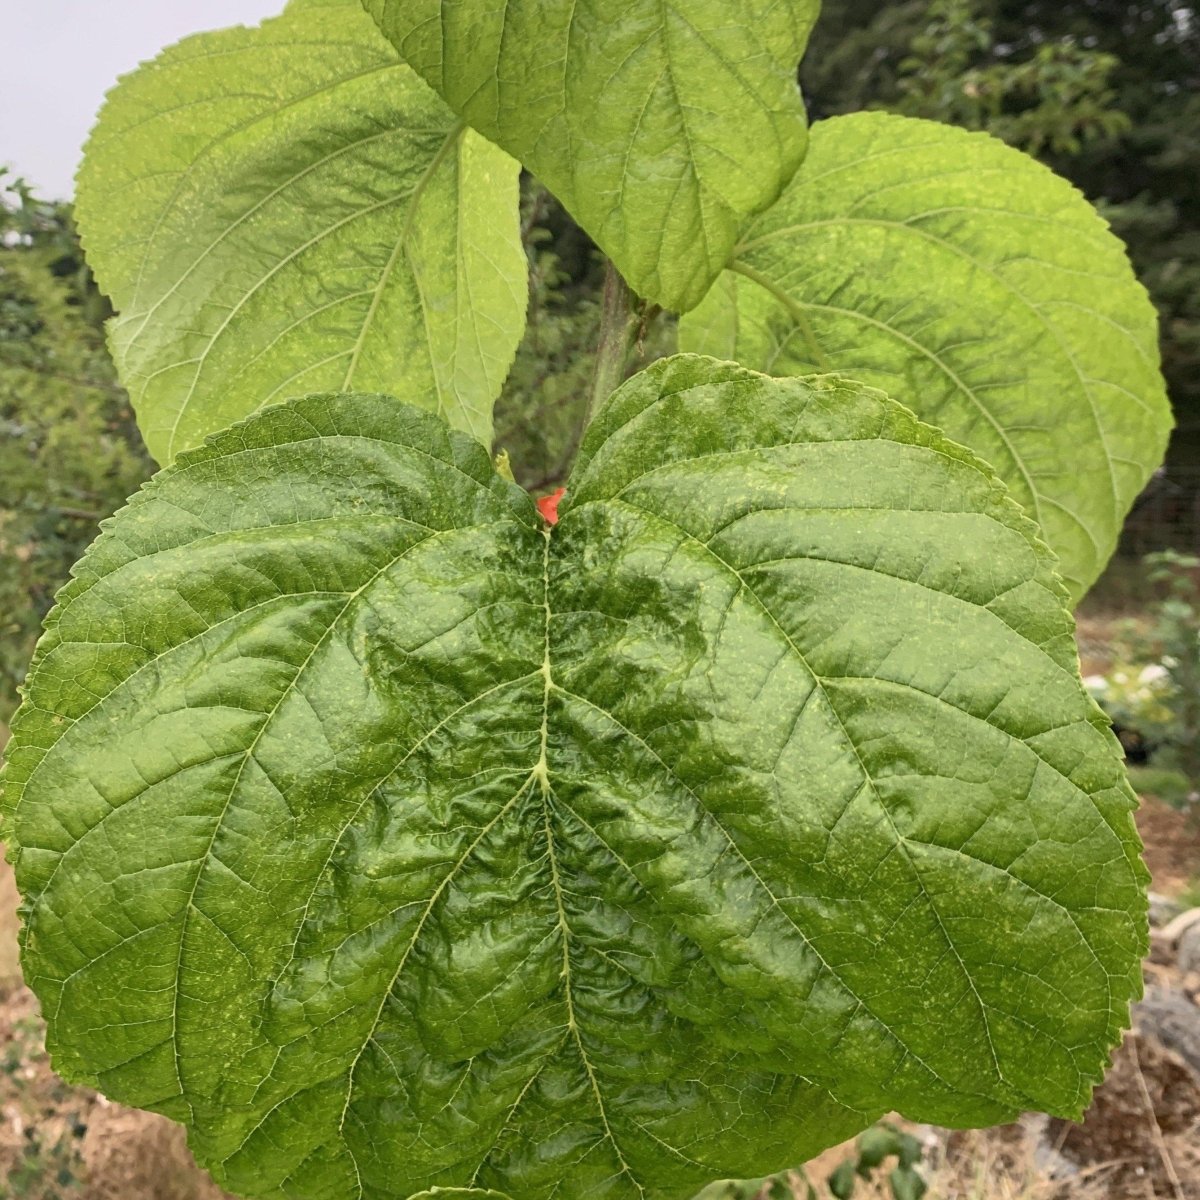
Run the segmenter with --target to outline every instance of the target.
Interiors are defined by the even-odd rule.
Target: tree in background
[[[517,481],[533,491],[554,487],[566,478],[585,424],[600,321],[600,296],[604,275],[594,245],[546,189],[526,174],[522,181],[522,233],[530,266],[530,302],[527,331],[496,407],[495,449],[507,453]]]
[[[896,83],[898,96],[890,107],[907,115],[936,119],[974,129],[984,129],[1033,155],[1077,156],[1085,146],[1110,139],[1132,128],[1127,114],[1119,109],[1111,78],[1120,61],[1114,56],[1085,46],[1072,39],[1048,41],[1031,48],[1028,57],[997,59],[995,22],[980,14],[978,0],[935,0],[928,8],[924,25],[912,39],[909,56],[901,61]]]
[[[97,523],[116,509],[154,468],[140,444],[124,390],[117,385],[100,329],[108,310],[82,260],[67,206],[40,201],[18,180],[0,193],[0,723],[11,715],[42,618],[71,566],[95,535]]]
[[[1129,244],[1135,266],[1162,312],[1164,366],[1182,432],[1176,444],[1176,462],[1195,463],[1200,452],[1200,20],[1192,7],[1177,0],[1144,0],[1138,3],[1098,0],[1067,4],[1031,1],[995,4],[998,45],[1012,46],[1016,56],[1052,41],[1070,42],[1114,59],[1111,83],[1116,105],[1131,123],[1115,135],[1088,141],[1074,157],[1050,161],[1090,196],[1098,199],[1118,234]]]

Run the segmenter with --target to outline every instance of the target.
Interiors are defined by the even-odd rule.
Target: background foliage
[[[0,722],[10,715],[43,617],[68,570],[94,536],[98,521],[111,513],[153,469],[142,447],[125,394],[116,383],[100,327],[108,311],[81,259],[67,206],[39,201],[16,182],[5,189],[0,210],[0,472]]]

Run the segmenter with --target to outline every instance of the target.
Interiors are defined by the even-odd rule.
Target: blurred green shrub
[[[909,55],[899,64],[897,100],[889,106],[908,115],[945,121],[973,129],[984,129],[1029,153],[1077,154],[1088,144],[1112,138],[1131,129],[1130,118],[1120,109],[1111,78],[1119,65],[1118,58],[1065,38],[1037,46],[1028,58],[987,60],[997,43],[993,20],[982,14],[978,0],[932,0],[925,15],[925,24],[912,39]]]
[[[1166,672],[1171,692],[1170,699],[1171,719],[1166,729],[1166,740],[1174,762],[1196,788],[1200,788],[1200,557],[1165,550],[1146,559],[1149,583],[1159,589],[1161,597],[1152,608],[1151,646]]]
[[[107,310],[83,263],[67,207],[41,202],[20,182],[6,184],[0,176],[0,723],[10,717],[43,617],[71,565],[96,534],[99,521],[111,514],[154,468],[139,440],[125,392],[118,386],[103,342],[102,323]]]
[[[835,1200],[852,1200],[860,1183],[887,1180],[887,1188],[893,1200],[922,1200],[928,1187],[918,1168],[923,1160],[923,1147],[918,1139],[884,1121],[867,1130],[856,1139],[854,1155],[841,1163],[827,1178],[814,1184],[801,1170],[765,1179],[746,1181],[721,1181],[704,1190],[695,1200],[793,1200],[800,1197],[810,1200],[831,1197]]]
[[[1114,632],[1119,661],[1106,674],[1088,677],[1084,683],[1117,725],[1128,752],[1132,735],[1138,737],[1153,756],[1156,767],[1173,768],[1187,780],[1193,793],[1200,789],[1200,557],[1167,550],[1144,558],[1145,581],[1154,592],[1139,622],[1124,622]]]

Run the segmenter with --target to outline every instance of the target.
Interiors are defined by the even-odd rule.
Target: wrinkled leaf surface
[[[1127,1018],[1145,938],[1144,879],[1118,747],[1081,685],[1063,591],[1034,529],[984,464],[875,391],[842,380],[774,380],[704,358],[661,362],[620,389],[590,429],[556,527],[541,522],[530,496],[496,474],[485,449],[422,411],[376,395],[312,397],[261,413],[177,460],[108,525],[51,615],[16,729],[4,798],[26,910],[24,967],[44,1006],[57,1070],[192,1125],[196,1154],[229,1189],[261,1197],[405,1197],[431,1186],[494,1188],[515,1197],[686,1200],[712,1179],[756,1177],[794,1165],[892,1109],[938,1123],[994,1123],[1028,1109],[1078,1114]]]

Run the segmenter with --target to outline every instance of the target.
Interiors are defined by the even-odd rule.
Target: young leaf
[[[1173,419],[1159,370],[1156,315],[1119,242],[1074,187],[1024,155],[991,138],[924,121],[874,113],[831,119],[814,128],[811,153],[781,202],[746,228],[732,265],[702,306],[682,324],[681,345],[781,375],[835,369],[876,384],[994,464],[1017,498],[1038,518],[1076,601],[1095,580],[1113,551],[1125,516],[1163,455]]]
[[[309,1],[254,29],[237,28],[188,38],[122,81],[110,96],[88,146],[80,176],[77,214],[90,261],[120,315],[111,325],[111,347],[151,451],[163,462],[267,402],[324,388],[382,389],[419,397],[453,425],[485,441],[491,437],[492,411],[524,328],[528,272],[518,232],[517,164],[463,125],[398,57],[354,0]]]
[[[165,470],[107,527],[51,615],[15,732],[4,799],[26,910],[24,967],[45,1008],[56,1069],[127,1101],[189,1122],[196,1153],[226,1187],[251,1195],[401,1197],[434,1185],[492,1188],[529,1200],[561,1195],[686,1200],[709,1180],[782,1170],[897,1108],[920,1120],[992,1123],[1031,1108],[1078,1114],[1126,1020],[1146,934],[1144,879],[1118,747],[1080,684],[1068,615],[1048,552],[987,467],[875,391],[842,380],[774,380],[706,359],[681,356],[635,377],[597,416],[554,527],[542,522],[529,495],[496,474],[486,449],[418,410],[377,396],[311,397],[256,415]]]
[[[530,0],[500,5],[483,0],[362,0],[401,54],[472,126],[520,159],[558,196],[639,294],[678,312],[695,307],[726,263],[744,218],[773,204],[801,161],[807,140],[804,110],[795,71],[819,11],[819,0],[751,1],[735,5],[726,0],[602,0],[581,6],[572,0]]]

